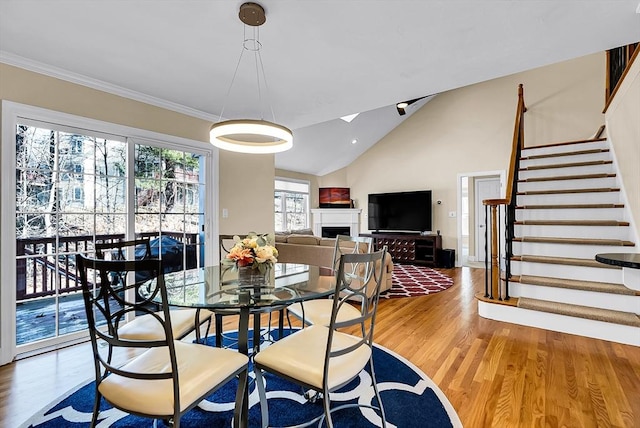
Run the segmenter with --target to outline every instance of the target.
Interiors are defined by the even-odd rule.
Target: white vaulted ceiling
[[[291,151],[276,155],[276,167],[320,175],[347,165],[407,117],[398,115],[393,104],[620,46],[640,40],[640,17],[638,0],[430,0],[420,1],[386,0],[262,0],[268,20],[259,30],[270,101],[276,121],[294,130],[295,146]],[[230,96],[226,96],[241,51],[244,27],[237,17],[242,1],[230,0],[55,0],[0,0],[0,61],[49,74],[217,122],[223,106],[225,118],[259,117],[255,80],[255,67],[242,63]],[[362,112],[350,125],[340,120],[339,116]],[[424,104],[425,100],[412,106],[410,113]]]

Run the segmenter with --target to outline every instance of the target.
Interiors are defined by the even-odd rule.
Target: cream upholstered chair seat
[[[304,320],[304,324],[315,325],[317,324],[325,326],[329,325],[333,303],[332,299],[317,299],[315,300],[306,301],[303,303],[296,303],[287,307],[288,312],[301,320]],[[360,310],[350,305],[343,305],[337,313],[337,321],[342,322],[360,317]]]
[[[199,400],[217,385],[225,383],[229,377],[229,373],[234,373],[242,369],[247,363],[247,357],[236,351],[174,341],[179,376],[180,412],[185,411],[189,404]],[[169,415],[173,413],[173,388],[171,379],[153,380],[132,379],[112,373],[99,384],[99,392],[116,407],[125,408],[130,411],[144,414]],[[168,347],[149,349],[129,363],[121,367],[121,369],[137,373],[154,373],[166,371],[170,368]]]
[[[134,340],[156,340],[164,338],[164,331],[161,324],[153,316],[147,315],[142,315],[135,318],[131,321],[121,326],[118,331],[119,337]],[[197,309],[176,309],[170,311],[171,325],[174,338],[183,338],[193,331],[195,327],[213,316],[213,312],[205,309],[200,309],[197,315]],[[154,313],[163,319],[163,311]],[[200,322],[195,321],[197,316]]]
[[[315,324],[278,341],[278,346],[267,347],[255,355],[254,362],[258,364],[270,367],[277,367],[278,372],[287,377],[293,377],[322,391],[324,361],[329,328],[320,324]],[[327,383],[330,390],[340,387],[353,378],[353,373],[359,373],[369,361],[371,354],[371,349],[363,343],[357,350],[340,357],[332,358],[329,364],[329,377]],[[357,344],[360,339],[354,336],[335,331],[332,343],[332,350],[336,351]]]

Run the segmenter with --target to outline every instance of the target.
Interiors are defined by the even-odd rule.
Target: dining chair
[[[152,258],[151,246],[149,237],[131,240],[107,242],[96,242],[94,246],[96,258],[100,259],[121,260],[134,259],[139,260]],[[206,329],[204,337],[206,338],[210,329],[213,312],[206,309],[173,309],[170,311],[173,337],[180,340],[195,331],[196,341],[201,342],[201,326],[206,323]],[[138,315],[120,328],[120,336],[135,339],[149,340],[163,337],[164,333],[157,322],[152,317],[145,315]],[[138,282],[148,279],[144,273],[138,272],[134,281]],[[156,311],[155,314],[162,317],[163,311]],[[119,279],[117,275],[112,274],[112,279]],[[158,307],[155,303],[149,307]],[[129,255],[127,251],[133,251]],[[164,274],[164,264],[162,270]]]
[[[331,299],[317,299],[293,304],[287,307],[287,312],[302,321],[304,325],[309,325],[318,324],[328,325],[330,319],[332,304]],[[373,248],[373,237],[356,237],[344,235],[337,235],[334,248],[332,269],[336,270],[342,255],[347,254],[372,253]],[[359,310],[347,304],[342,307],[338,317],[341,321],[359,316]],[[345,268],[345,274],[354,277],[360,276],[363,272],[358,272],[359,266],[356,265],[352,266],[347,265]]]
[[[172,326],[161,262],[157,259],[127,260],[110,260],[92,259],[79,254],[75,256],[78,268],[92,347],[95,372],[95,396],[91,426],[96,426],[102,397],[114,407],[132,414],[166,421],[178,428],[183,415],[216,390],[237,377],[239,381],[236,393],[234,416],[234,426],[239,426],[248,375],[248,357],[235,351],[216,348],[196,343],[188,343],[174,339]],[[128,314],[142,312],[165,333],[162,337],[145,339],[131,338],[121,335],[121,324]],[[112,364],[112,357],[117,351],[129,356],[133,349],[137,350],[136,355],[122,366]],[[149,308],[149,304],[159,300],[161,304],[161,315]],[[140,282],[134,281],[136,273],[152,278]],[[114,275],[120,278],[116,281],[112,280]]]
[[[375,376],[372,353],[375,321],[383,272],[383,262],[386,252],[386,248],[376,252],[361,254],[343,254],[340,259],[335,277],[336,292],[333,297],[329,323],[325,325],[317,323],[302,329],[268,346],[254,356],[254,370],[260,399],[262,416],[262,426],[267,427],[269,422],[268,405],[265,389],[265,371],[287,379],[306,388],[322,394],[324,412],[319,417],[297,426],[305,426],[319,422],[320,427],[323,418],[327,427],[333,427],[332,412],[349,407],[362,407],[378,410],[382,423],[382,427],[386,427],[386,419]],[[352,403],[331,408],[330,394],[348,384],[360,374],[367,366],[372,380],[372,386],[377,402],[368,404]],[[355,301],[359,309],[359,317],[341,321],[338,316],[341,308]],[[356,266],[364,274],[360,278],[349,275],[352,266]],[[369,288],[371,282],[375,284],[373,291]]]

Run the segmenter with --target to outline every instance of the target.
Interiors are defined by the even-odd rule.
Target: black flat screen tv
[[[426,232],[432,230],[432,195],[430,190],[373,194],[368,194],[368,230],[378,232],[392,231],[399,232]]]

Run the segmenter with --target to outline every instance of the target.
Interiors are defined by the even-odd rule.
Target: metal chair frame
[[[277,342],[266,349],[277,354],[279,349],[285,346],[292,347],[296,340],[296,336],[313,329],[324,328],[328,329],[328,337],[325,349],[322,388],[307,383],[297,378],[286,375],[278,369],[277,362],[273,365],[264,365],[258,353],[254,359],[254,367],[261,405],[263,427],[268,427],[268,407],[264,385],[263,371],[283,377],[308,389],[314,390],[322,394],[324,411],[323,415],[297,426],[308,426],[318,422],[319,427],[325,420],[327,427],[333,427],[331,413],[348,407],[365,407],[380,411],[383,427],[386,427],[386,418],[378,389],[374,370],[372,352],[375,321],[384,266],[382,262],[386,254],[386,248],[373,253],[359,254],[343,254],[338,264],[336,275],[336,289],[347,293],[336,292],[333,297],[331,320],[329,326],[315,326],[295,332],[281,342]],[[379,406],[354,404],[341,405],[331,409],[330,404],[330,393],[344,386],[358,376],[361,370],[366,369],[368,365],[375,395]],[[330,389],[328,385],[329,369],[333,358],[346,355],[360,348],[362,345],[370,348],[369,360],[365,366],[344,382]],[[358,333],[349,334],[353,337],[357,337],[357,341],[350,346],[340,349],[334,349],[334,335],[345,335],[340,330],[358,325]],[[355,300],[359,303],[360,317],[338,322],[337,317],[338,312],[343,305],[348,305]],[[349,273],[352,265],[356,265],[364,275],[360,278],[353,278]],[[374,293],[370,293],[371,280],[375,285]]]
[[[139,238],[131,240],[123,240],[111,242],[98,242],[94,243],[96,258],[104,260],[105,256],[108,252],[107,250],[111,250],[111,260],[130,260],[132,255],[126,253],[126,249],[130,249],[134,251],[141,246],[145,248],[145,253],[141,259],[151,259],[151,253],[150,238]],[[204,337],[208,336],[211,326],[211,315],[207,312],[209,316],[201,319],[201,309],[197,308],[194,319],[194,328],[175,338],[181,340],[195,330],[196,342],[202,342],[200,328],[206,321],[207,325]],[[163,264],[161,273],[165,272]],[[159,305],[154,304],[155,308]]]
[[[135,412],[110,402],[113,406],[129,413],[145,417],[158,418],[170,421],[174,427],[179,428],[181,416],[196,406],[200,401],[237,376],[239,380],[234,414],[236,427],[239,423],[244,394],[244,390],[247,386],[247,365],[231,373],[221,382],[188,405],[181,411],[178,364],[168,305],[163,303],[167,301],[167,292],[164,284],[161,261],[157,259],[133,260],[111,260],[91,259],[78,254],[76,260],[79,270],[93,354],[95,373],[95,397],[91,426],[96,426],[102,394],[99,389],[102,382],[110,375],[116,375],[131,379],[148,380],[171,380],[173,391],[173,413],[160,415]],[[114,350],[119,347],[152,349],[162,347],[168,349],[168,371],[146,373],[132,372],[114,365],[111,361]],[[129,312],[141,312],[154,318],[163,327],[165,336],[163,340],[132,340],[120,338],[118,334],[119,324]],[[145,293],[134,293],[145,297],[140,301],[127,299],[127,291],[133,287],[137,292],[142,284],[127,280],[128,273],[144,272],[156,279],[144,281],[147,288]],[[161,307],[162,317],[152,311],[148,305],[158,299],[162,302]],[[98,341],[103,341],[109,346],[105,356],[99,349],[103,347]],[[106,328],[100,328],[96,321],[97,316],[105,322]],[[120,277],[120,281],[112,281],[114,273]],[[195,343],[187,346],[203,346]]]
[[[341,259],[341,256],[345,254],[352,254],[371,253],[373,249],[373,237],[357,237],[346,235],[337,235],[333,254],[333,265],[330,267],[336,272]],[[304,301],[298,304],[300,307],[300,312],[287,310],[287,317],[291,314],[302,321],[303,326],[314,324],[310,319],[306,317]],[[362,274],[357,272],[358,266],[356,265],[346,267],[346,274],[356,278]],[[351,251],[347,252],[343,251],[348,247],[340,245],[344,243],[350,243]]]

